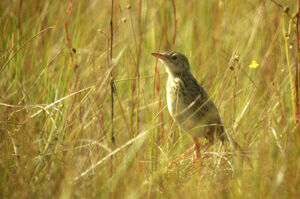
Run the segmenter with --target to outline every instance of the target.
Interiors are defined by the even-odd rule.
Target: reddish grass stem
[[[165,41],[164,39],[165,43],[165,48],[169,50],[169,46],[168,35],[168,27],[167,12],[168,14],[167,5],[166,6],[167,2],[165,0],[164,5],[164,13],[163,17],[164,23],[163,29],[165,36]]]
[[[295,110],[296,123],[300,122],[299,121],[299,90],[298,86],[299,80],[299,71],[298,64],[299,64],[300,40],[299,24],[300,22],[299,18],[300,14],[300,0],[298,0],[298,6],[297,21],[296,25],[297,41],[296,59],[295,68],[296,71],[294,72],[296,73],[295,78],[295,88],[296,90],[295,95],[295,100],[296,112]]]
[[[285,9],[288,9],[288,7],[285,7],[276,1],[275,0],[271,0],[274,4],[280,8],[285,12]],[[287,11],[286,15],[291,19],[292,17]],[[295,25],[295,22],[292,18],[292,21]]]
[[[21,20],[22,16],[21,18],[23,4],[23,0],[20,0],[19,2],[18,17],[18,27],[21,32],[21,24],[22,26]]]
[[[68,25],[69,15],[72,4],[72,0],[69,0],[69,4],[66,12],[66,18],[64,26],[65,27],[66,39],[69,50],[69,53],[72,60],[73,58],[72,51],[71,42],[70,44],[70,39],[68,31]]]
[[[172,0],[173,15],[174,19],[174,30],[172,38],[173,49],[175,45],[176,36],[177,28],[177,24],[176,11],[176,7],[175,2],[176,1]]]
[[[237,69],[234,75],[234,81],[233,96],[233,110],[234,108],[233,117],[233,122],[235,122],[237,109],[236,102],[237,90],[238,80],[240,69],[241,67],[239,62],[238,57],[234,57],[233,60],[238,63],[236,63],[237,65],[236,64],[237,68],[236,66]]]

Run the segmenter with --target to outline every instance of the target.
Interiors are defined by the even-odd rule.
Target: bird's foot
[[[192,161],[194,164],[195,165],[200,163],[199,160],[201,160],[201,155],[200,151],[204,148],[208,146],[208,143],[201,146],[197,144],[194,144],[196,145],[192,147],[182,154],[177,158],[169,163],[167,166],[167,167],[164,168],[163,175],[164,176],[166,175],[171,167],[176,164],[182,160],[188,155],[192,153],[194,151],[192,159]]]
[[[168,166],[164,168],[163,175],[164,176],[166,175],[168,171],[172,166],[176,164],[183,159],[188,155],[193,152],[194,148],[195,147],[191,147],[191,148],[187,150],[187,151],[182,154],[177,158],[169,163]]]
[[[195,150],[192,157],[192,163],[195,164],[196,164],[199,159],[201,159],[201,155],[199,150],[197,149],[195,149]]]
[[[201,146],[200,146],[196,144],[195,143],[194,150],[194,151],[192,159],[192,163],[195,165],[199,164],[198,165],[201,163],[201,152],[199,152],[209,145],[208,143],[206,144],[205,144]]]

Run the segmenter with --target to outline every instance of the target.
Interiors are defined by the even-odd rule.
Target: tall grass
[[[294,99],[295,66],[297,43],[297,33],[292,23],[288,41],[281,32],[287,31],[290,18],[283,14],[283,10],[271,1],[254,0],[212,1],[151,1],[115,0],[112,14],[111,1],[66,1],[2,0],[0,4],[0,64],[1,68],[0,91],[0,198],[300,198],[300,142],[295,123]],[[172,168],[166,176],[162,176],[163,169],[174,159],[192,145],[192,140],[174,124],[166,109],[165,86],[167,76],[163,67],[151,56],[151,52],[160,52],[171,49],[184,53],[189,58],[192,72],[212,97],[218,108],[227,130],[249,153],[252,167],[231,152],[229,147],[225,149],[219,141],[214,146],[202,152],[201,162],[197,165],[192,164],[190,155]],[[279,3],[289,7],[290,16],[298,11],[296,1],[286,0]],[[112,122],[111,111],[111,81],[114,86],[114,116]],[[256,68],[248,67],[254,59],[260,65]],[[115,143],[110,139],[113,127]],[[113,22],[113,27],[109,26],[111,15]]]

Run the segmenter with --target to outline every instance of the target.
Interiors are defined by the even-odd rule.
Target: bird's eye
[[[177,56],[175,55],[170,58],[174,61],[178,60],[177,59]]]

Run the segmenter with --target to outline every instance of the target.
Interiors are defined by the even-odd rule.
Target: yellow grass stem
[[[288,26],[288,30],[286,33],[285,28],[285,12],[283,12],[282,16],[282,20],[283,26],[282,24],[283,30],[282,28],[283,33],[283,37],[285,42],[285,52],[287,64],[289,72],[290,91],[291,97],[291,101],[292,105],[293,115],[295,115],[295,92],[293,84],[293,78],[291,66],[289,58],[289,48],[288,50],[289,43],[289,39],[291,31],[292,20],[290,18]]]

